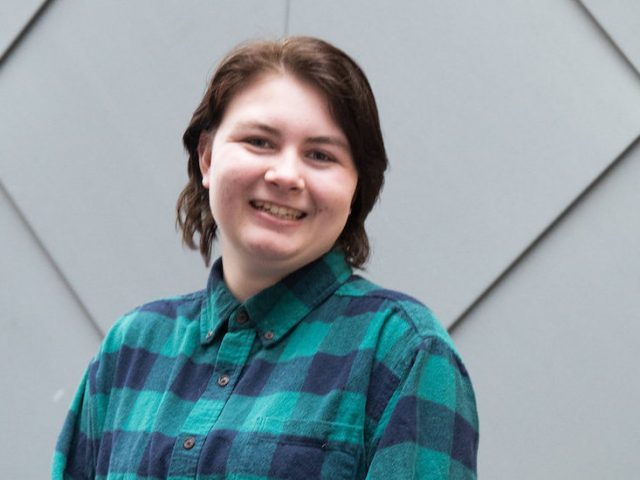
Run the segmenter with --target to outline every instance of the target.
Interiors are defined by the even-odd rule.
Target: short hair
[[[353,59],[339,49],[325,41],[316,38],[297,36],[274,41],[257,41],[241,44],[227,54],[217,66],[206,91],[183,136],[183,143],[189,155],[188,170],[188,182],[179,197],[176,208],[177,217],[176,224],[182,232],[183,243],[196,250],[195,235],[199,233],[199,249],[206,264],[210,263],[212,244],[216,236],[216,223],[210,209],[208,191],[203,187],[198,154],[198,144],[201,133],[213,133],[220,124],[231,99],[261,74],[272,72],[287,73],[315,87],[327,97],[330,113],[347,138],[357,172],[357,183],[349,217],[334,246],[342,250],[348,263],[357,268],[362,268],[371,253],[364,223],[378,198],[384,182],[384,173],[388,164],[375,98],[365,74]]]

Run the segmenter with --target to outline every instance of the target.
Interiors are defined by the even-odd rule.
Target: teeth
[[[258,209],[269,213],[279,218],[291,220],[292,219],[299,219],[303,217],[304,213],[300,211],[293,209],[285,207],[275,205],[267,202],[261,201],[253,201],[252,205]]]

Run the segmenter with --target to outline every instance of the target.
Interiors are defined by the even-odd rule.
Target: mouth
[[[253,200],[249,203],[254,209],[265,212],[277,218],[285,220],[300,220],[306,216],[305,212],[292,208],[274,204],[269,202],[257,200]]]

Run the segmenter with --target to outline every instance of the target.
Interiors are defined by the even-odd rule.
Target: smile
[[[286,220],[298,220],[307,215],[304,212],[291,208],[277,205],[269,202],[254,200],[250,202],[252,207],[256,209],[270,214],[278,218]]]

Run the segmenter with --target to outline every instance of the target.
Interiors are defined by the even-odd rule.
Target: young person
[[[364,222],[380,193],[387,162],[375,101],[366,77],[351,57],[322,40],[295,36],[279,41],[262,41],[240,45],[221,61],[182,139],[189,154],[189,180],[177,203],[178,223],[187,245],[198,248],[208,264],[215,239],[221,256],[213,265],[206,290],[149,303],[125,315],[113,326],[88,369],[72,405],[54,456],[53,478],[346,479],[475,478],[478,427],[474,396],[469,377],[446,331],[424,305],[406,295],[382,288],[352,273],[352,268],[362,267],[370,253]]]

